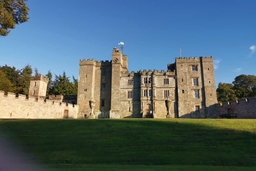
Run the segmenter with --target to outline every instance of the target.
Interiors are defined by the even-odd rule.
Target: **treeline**
[[[11,67],[6,65],[4,66],[0,66],[0,90],[7,92],[11,92],[21,94],[28,95],[29,91],[30,80],[31,76],[35,76],[40,74],[36,68],[35,67],[34,74],[32,75],[33,71],[30,65],[26,65],[25,67],[21,69],[16,69],[15,67]],[[49,71],[48,72],[45,76],[49,78],[49,80],[47,90],[47,96],[50,95],[77,95],[78,81],[73,75],[71,81],[64,71],[62,75],[55,75],[55,78],[53,78],[53,74]]]
[[[246,75],[242,74],[242,75],[237,76],[232,83],[220,83],[218,84],[217,93],[217,97],[219,102],[223,102],[236,100],[251,97],[256,97],[256,76],[252,75]]]

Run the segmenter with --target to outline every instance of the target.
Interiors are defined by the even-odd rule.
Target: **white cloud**
[[[256,46],[254,45],[252,45],[252,47],[251,45],[249,49],[252,50],[253,53],[256,49]]]
[[[256,46],[254,45],[253,45],[248,48],[252,51],[251,52],[249,56],[251,56],[256,50]]]
[[[219,63],[220,65],[221,60],[214,60],[214,69],[218,69],[219,67]]]
[[[239,72],[243,69],[241,68],[237,68],[233,71],[235,72]]]

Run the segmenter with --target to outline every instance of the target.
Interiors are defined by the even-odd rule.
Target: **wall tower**
[[[48,78],[40,74],[39,75],[33,76],[30,78],[29,97],[30,96],[38,98],[45,98],[46,96],[47,87],[49,80]]]

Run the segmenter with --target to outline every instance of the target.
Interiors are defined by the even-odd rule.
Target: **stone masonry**
[[[158,71],[158,70],[146,70],[135,72],[128,72],[128,57],[122,54],[120,49],[114,48],[112,51],[112,61],[96,61],[92,59],[88,59],[80,60],[80,67],[78,89],[78,97],[77,101],[79,108],[78,117],[95,118],[131,118],[129,117],[142,118],[146,117],[155,118],[169,118],[187,117],[204,118],[217,117],[215,105],[217,102],[213,63],[213,57],[176,58],[175,63],[167,64],[167,70]]]

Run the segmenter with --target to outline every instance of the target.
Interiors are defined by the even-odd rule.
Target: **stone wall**
[[[235,101],[228,102],[217,104],[215,105],[217,110],[217,112],[219,116],[224,115],[228,115],[226,114],[232,115],[236,115],[238,119],[239,118],[256,118],[256,98],[247,98],[247,99]]]
[[[17,95],[13,93],[8,93],[6,96],[3,91],[0,91],[0,102],[1,106],[0,111],[0,118],[13,119],[51,119],[72,118],[77,118],[78,108],[78,106],[72,104],[64,103],[60,101],[47,100],[39,98],[34,98],[32,97],[28,98],[28,96],[22,95]]]

